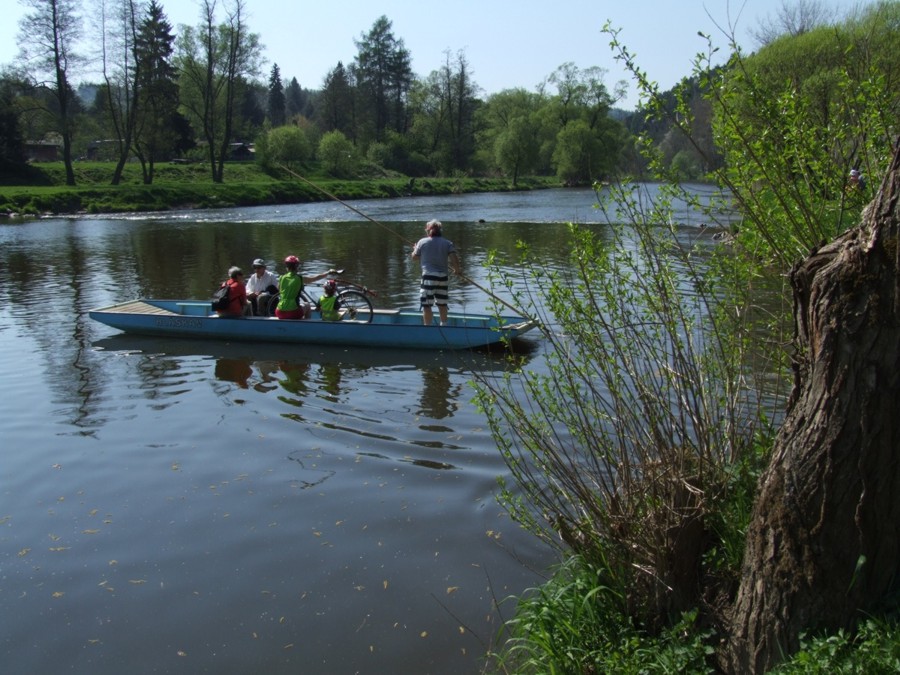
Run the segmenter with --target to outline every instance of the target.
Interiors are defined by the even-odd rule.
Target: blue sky
[[[423,77],[443,65],[446,52],[464,51],[475,81],[487,95],[513,86],[532,90],[561,64],[571,62],[581,69],[598,66],[608,71],[606,82],[609,89],[627,76],[613,58],[608,37],[600,32],[607,19],[621,30],[620,39],[637,55],[640,66],[665,89],[691,72],[693,55],[706,49],[705,41],[697,35],[698,30],[711,34],[724,55],[729,43],[718,27],[732,27],[740,45],[751,50],[756,46],[747,33],[768,15],[773,16],[783,0],[568,0],[560,4],[543,0],[446,0],[442,2],[406,0],[314,0],[248,0],[250,29],[260,35],[266,59],[265,80],[273,62],[278,64],[284,78],[296,77],[304,88],[319,88],[326,73],[340,61],[349,64],[358,52],[353,41],[369,30],[378,17],[385,14],[392,23],[394,36],[402,40],[412,56],[414,73]],[[4,16],[0,26],[0,66],[16,61],[18,20],[26,11],[18,0],[4,0]],[[172,25],[199,23],[199,5],[191,0],[160,0]],[[632,108],[637,104],[637,92],[630,84],[621,107]],[[98,4],[93,0],[82,0],[85,6]]]

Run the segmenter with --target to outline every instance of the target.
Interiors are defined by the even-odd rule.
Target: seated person
[[[258,316],[268,316],[268,306],[271,297],[278,293],[279,279],[275,274],[267,270],[265,261],[257,257],[253,262],[254,272],[247,281],[246,286],[248,299],[253,307],[253,313]]]
[[[245,313],[249,311],[250,305],[248,300],[243,278],[243,273],[240,268],[233,266],[228,270],[229,278],[224,284],[228,289],[228,304],[226,308],[221,310],[217,310],[217,314],[221,317],[243,317]]]
[[[332,279],[328,279],[324,285],[324,295],[317,300],[316,308],[321,314],[323,320],[334,321],[339,321],[343,318],[340,312],[340,301],[336,294],[337,287],[336,282]]]

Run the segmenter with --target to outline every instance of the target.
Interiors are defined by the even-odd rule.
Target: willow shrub
[[[701,571],[719,534],[713,531],[724,519],[709,517],[733,499],[735,468],[753,458],[755,438],[770,431],[763,397],[747,366],[750,353],[751,304],[733,304],[746,296],[744,287],[726,288],[725,266],[711,265],[712,251],[689,242],[673,223],[671,203],[665,196],[649,207],[636,189],[624,186],[611,190],[602,205],[612,226],[569,226],[571,253],[567,268],[548,268],[522,248],[518,268],[524,279],[505,276],[495,267],[496,283],[505,285],[523,311],[539,320],[543,333],[547,364],[546,372],[522,371],[497,379],[481,378],[478,397],[515,482],[502,488],[501,499],[514,518],[549,542],[568,548],[604,572],[604,583],[615,589],[605,600],[617,599],[620,611],[650,626],[701,605]],[[716,268],[715,284],[707,275]],[[540,289],[538,298],[525,289]]]
[[[856,17],[799,39],[784,38],[746,58],[732,43],[733,55],[724,68],[711,68],[714,47],[698,57],[694,75],[713,111],[715,148],[725,157],[725,167],[709,177],[729,191],[732,204],[742,216],[730,253],[697,264],[701,250],[680,238],[669,201],[646,210],[627,187],[614,189],[605,205],[615,225],[599,227],[571,226],[572,250],[569,268],[551,269],[522,250],[521,279],[498,276],[523,310],[540,320],[547,349],[547,373],[524,372],[479,382],[479,397],[513,478],[500,497],[514,517],[539,536],[579,555],[596,574],[604,603],[611,603],[640,630],[667,625],[695,607],[717,610],[707,602],[721,593],[720,608],[728,605],[725,586],[739,565],[756,473],[778,421],[781,400],[769,398],[748,364],[772,354],[772,372],[783,372],[786,341],[780,332],[791,316],[785,295],[766,317],[754,301],[766,287],[777,287],[788,268],[810,250],[856,222],[866,196],[845,184],[850,167],[861,166],[873,187],[882,176],[896,131],[898,105],[895,39],[900,2],[881,2]],[[702,154],[687,86],[674,111],[618,39],[618,32],[607,29],[616,58],[622,60],[643,93],[647,112],[665,117]],[[672,178],[658,151],[639,140],[659,178]],[[547,642],[534,632],[533,649]],[[688,195],[681,195],[690,206],[701,206]]]

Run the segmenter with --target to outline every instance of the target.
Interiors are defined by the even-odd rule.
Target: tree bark
[[[868,612],[877,612],[881,602],[897,587],[900,553],[900,272],[898,199],[900,195],[900,139],[890,167],[877,196],[865,210],[860,225],[812,253],[792,270],[796,348],[794,385],[786,419],[776,439],[771,461],[763,476],[748,533],[742,579],[731,617],[731,632],[726,659],[729,673],[763,673],[798,650],[800,633],[853,627]]]

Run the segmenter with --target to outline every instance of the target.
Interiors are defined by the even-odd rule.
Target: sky
[[[423,77],[440,68],[447,56],[463,50],[474,80],[484,96],[517,86],[532,91],[563,63],[572,62],[579,70],[597,66],[607,71],[605,82],[611,92],[618,81],[631,79],[614,58],[602,28],[607,21],[621,30],[620,39],[637,58],[638,65],[665,90],[691,73],[693,57],[708,47],[697,31],[710,34],[721,49],[718,63],[727,55],[729,41],[722,30],[732,30],[742,48],[751,51],[757,48],[749,32],[768,16],[774,17],[783,0],[566,0],[561,6],[547,0],[445,0],[441,2],[418,0],[247,0],[249,29],[260,36],[266,62],[261,79],[266,82],[273,63],[277,63],[284,79],[296,78],[303,88],[319,89],[326,74],[340,62],[349,65],[357,53],[356,43],[383,14],[391,21],[394,38],[401,39],[411,55],[413,73]],[[27,10],[20,0],[3,0],[3,19],[0,23],[0,67],[16,62],[18,51],[19,20]],[[197,0],[159,0],[176,32],[181,24],[196,25],[201,22]],[[626,95],[617,107],[633,109],[639,101],[635,87],[629,83]],[[81,0],[85,9],[98,5],[98,0]],[[92,79],[82,75],[75,82]]]

